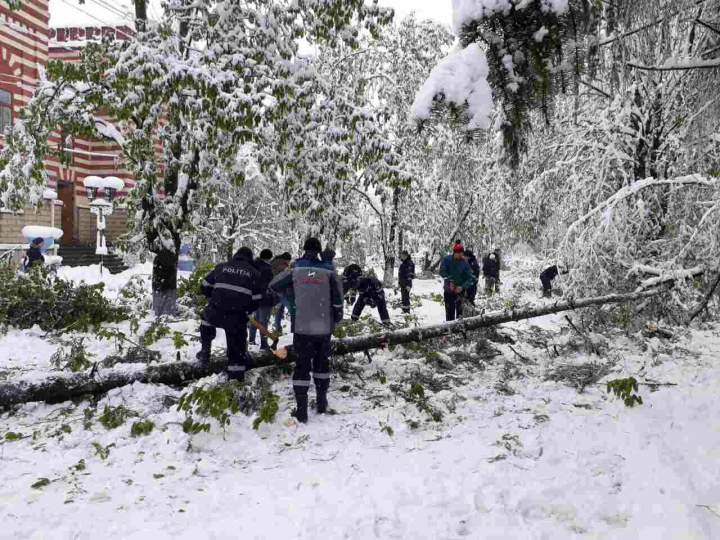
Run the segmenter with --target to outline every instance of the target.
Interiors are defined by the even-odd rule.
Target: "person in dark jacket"
[[[296,415],[298,422],[308,422],[308,391],[310,384],[310,374],[312,370],[316,390],[318,415],[327,412],[327,396],[330,380],[331,337],[336,325],[343,319],[343,293],[341,281],[337,274],[320,259],[321,243],[317,238],[308,238],[304,245],[304,255],[289,268],[274,278],[270,285],[270,290],[279,295],[294,299],[296,311],[293,346],[298,358],[293,376],[293,388],[297,404]]]
[[[500,282],[500,272],[502,269],[502,262],[501,251],[499,247],[494,247],[492,253],[496,255],[497,267],[496,279],[495,288],[496,292],[499,292]]]
[[[282,331],[282,321],[284,317],[285,310],[287,309],[291,319],[291,330],[292,328],[292,321],[294,318],[294,306],[291,310],[291,304],[289,299],[285,297],[276,295],[277,301],[275,308],[275,318],[274,323],[276,332],[279,333]],[[274,278],[288,268],[293,257],[287,252],[285,252],[272,260],[271,267]]]
[[[541,272],[540,277],[541,284],[543,289],[542,293],[544,297],[548,298],[552,296],[552,281],[557,277],[559,273],[566,274],[570,271],[564,268],[560,268],[556,265],[552,265]]]
[[[401,262],[399,269],[398,275],[402,301],[402,311],[405,313],[410,313],[410,291],[412,288],[412,283],[415,278],[415,266],[408,251],[403,251],[400,256]]]
[[[362,268],[357,264],[353,263],[346,267],[343,272],[342,277],[343,288],[345,296],[344,297],[346,303],[350,306],[356,302],[357,296],[357,289],[363,273]]]
[[[234,256],[232,261],[217,265],[201,283],[201,290],[210,301],[202,312],[200,329],[201,349],[197,357],[203,365],[207,365],[211,355],[211,344],[216,335],[216,327],[225,329],[227,345],[227,363],[226,370],[228,379],[242,381],[249,363],[249,357],[247,353],[247,335],[248,315],[256,310],[262,295],[260,273],[253,264],[253,255],[250,248],[242,246]]]
[[[474,306],[476,297],[479,278],[481,270],[478,260],[474,253],[470,250],[465,250],[463,258],[467,261],[473,275],[475,279],[475,283],[466,290],[466,297],[467,301]]]
[[[255,265],[260,274],[260,284],[262,295],[257,309],[254,315],[255,320],[267,330],[272,313],[272,309],[275,303],[275,295],[267,289],[274,276],[272,270],[271,263],[273,256],[272,251],[268,249],[263,249],[260,254],[259,258],[255,260]],[[250,325],[249,342],[254,345],[258,329],[254,326]],[[260,342],[260,350],[270,349],[265,335],[261,335]]]
[[[336,254],[334,250],[328,247],[321,253],[321,259],[323,262],[331,264],[333,266],[333,270],[335,267],[334,262],[333,262]]]
[[[461,307],[465,291],[475,283],[475,279],[468,263],[463,259],[464,249],[462,245],[456,245],[453,250],[453,254],[444,257],[441,264],[440,274],[444,279],[444,299],[446,311],[446,321],[453,321],[462,314]]]
[[[385,294],[382,284],[376,276],[371,273],[364,273],[352,282],[347,283],[348,287],[357,292],[357,300],[352,310],[351,320],[358,321],[365,306],[377,307],[381,322],[386,325],[390,323],[390,317],[388,312]],[[343,283],[345,288],[346,283],[345,281]]]
[[[483,273],[485,280],[485,294],[490,298],[497,289],[497,285],[499,273],[499,263],[495,253],[491,253],[483,260]]]
[[[26,253],[26,262],[25,267],[26,269],[30,268],[34,265],[39,262],[39,266],[43,266],[45,259],[41,251],[41,249],[44,243],[44,238],[38,237],[33,240],[28,249]]]

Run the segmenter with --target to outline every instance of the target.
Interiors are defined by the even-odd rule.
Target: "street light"
[[[106,240],[106,217],[110,216],[113,212],[113,200],[117,191],[124,188],[124,181],[116,177],[112,176],[103,178],[96,176],[89,176],[84,179],[84,183],[90,203],[90,213],[97,216],[97,227],[96,254],[101,256],[101,275],[102,273],[102,256],[108,255]],[[102,190],[106,198],[98,198],[98,192]]]

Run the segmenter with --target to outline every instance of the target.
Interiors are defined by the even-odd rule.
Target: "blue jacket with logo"
[[[305,254],[302,258],[298,259],[292,266],[274,278],[270,285],[270,290],[278,295],[294,299],[295,311],[295,322],[294,333],[304,335],[324,336],[333,334],[336,324],[342,319],[343,301],[343,292],[341,280],[333,269],[331,264],[321,261],[318,257]]]

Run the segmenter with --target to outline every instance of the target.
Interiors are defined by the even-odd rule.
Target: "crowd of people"
[[[316,389],[317,414],[327,412],[327,395],[330,379],[331,338],[336,326],[344,319],[344,303],[352,306],[351,321],[358,321],[367,306],[378,309],[381,324],[389,326],[391,322],[383,285],[372,270],[364,270],[359,264],[349,264],[339,277],[334,262],[335,253],[330,249],[323,250],[318,238],[309,238],[304,243],[302,256],[293,261],[289,252],[274,257],[270,249],[263,249],[255,260],[251,248],[241,247],[230,261],[219,264],[201,282],[202,293],[210,300],[202,313],[200,329],[201,349],[197,357],[204,366],[210,362],[212,344],[218,327],[225,330],[227,345],[227,376],[229,380],[243,381],[251,360],[248,350],[248,341],[254,344],[259,330],[261,350],[269,349],[268,337],[280,334],[285,313],[289,314],[294,349],[297,359],[293,379],[293,388],[296,400],[296,418],[300,423],[308,420],[308,391],[313,381]],[[466,305],[474,307],[481,273],[485,281],[485,295],[490,296],[500,291],[501,252],[497,248],[485,255],[481,265],[473,251],[465,249],[460,241],[456,241],[450,254],[442,259],[440,269],[443,284],[446,321],[452,321],[463,316]],[[409,252],[403,250],[398,275],[402,313],[411,313],[410,293],[415,277],[415,265]],[[561,271],[554,265],[542,272],[540,277],[545,297],[552,290],[552,281]],[[274,308],[275,314],[275,335],[267,330]]]

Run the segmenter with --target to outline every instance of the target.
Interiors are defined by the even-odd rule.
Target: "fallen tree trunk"
[[[98,394],[137,382],[142,383],[158,383],[173,386],[180,386],[192,381],[225,370],[225,359],[216,355],[205,369],[197,363],[179,361],[138,367],[134,370],[130,364],[121,369],[102,369],[80,374],[58,374],[41,381],[22,379],[0,385],[0,408],[16,404],[36,401],[59,402],[90,394]],[[473,330],[587,307],[635,301],[664,294],[666,290],[635,293],[616,294],[586,299],[570,300],[526,308],[499,311],[446,323],[333,340],[333,355],[341,355],[390,346],[433,339],[456,333],[463,334]],[[286,348],[287,356],[281,360],[270,351],[263,351],[252,354],[254,367],[264,367],[295,362],[296,357],[292,346]]]

